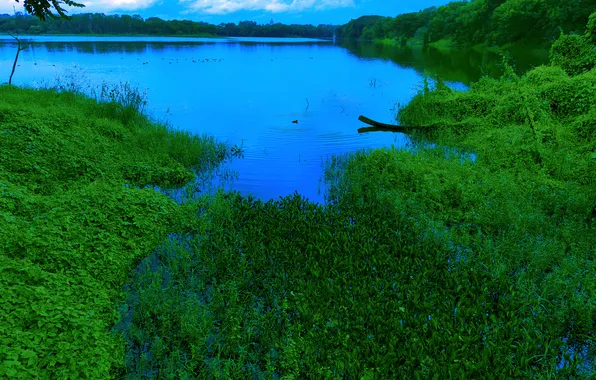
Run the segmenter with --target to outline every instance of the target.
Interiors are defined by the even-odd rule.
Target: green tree
[[[549,23],[547,16],[547,8],[542,0],[510,0],[496,9],[494,15],[495,29],[493,33],[495,42],[499,44],[522,41],[533,41],[540,40],[548,26],[544,25]],[[531,28],[527,27],[530,25],[534,26]]]
[[[585,35],[588,40],[595,44],[596,44],[596,12],[590,15]]]
[[[562,34],[559,38],[552,46],[550,51],[551,63],[554,65],[559,66],[570,75],[579,75],[588,72],[596,67],[596,46],[594,46],[594,34],[596,31],[596,11],[590,15],[584,35],[568,35]]]
[[[337,35],[339,38],[356,39],[361,38],[363,32],[365,28],[373,25],[380,20],[385,18],[381,16],[363,16],[356,19],[354,19],[337,29]]]
[[[48,18],[70,18],[66,14],[67,11],[62,6],[83,7],[85,5],[69,0],[24,0],[23,4],[27,12],[37,17],[43,21]],[[57,12],[58,16],[54,14],[53,11]],[[19,4],[20,0],[14,0]]]

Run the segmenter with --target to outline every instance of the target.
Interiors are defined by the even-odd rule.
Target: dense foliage
[[[356,19],[354,19],[337,29],[336,34],[337,38],[350,39],[355,39],[359,38],[362,34],[364,29],[373,25],[381,20],[387,19],[385,17],[377,16],[363,16]]]
[[[149,35],[222,36],[251,37],[289,37],[328,38],[332,37],[336,27],[331,25],[286,25],[278,23],[259,25],[255,22],[247,21],[215,25],[203,22],[196,22],[188,20],[165,20],[155,17],[144,19],[138,15],[106,15],[98,13],[78,14],[71,16],[69,20],[61,19],[49,19],[43,22],[34,17],[18,14],[14,16],[6,15],[0,15],[0,32],[10,32],[36,34],[106,34]]]
[[[23,5],[26,11],[43,21],[48,18],[55,19],[60,18],[67,19],[66,11],[62,6],[79,7],[79,8],[84,7],[84,5],[71,0],[24,0]],[[18,3],[19,3],[19,0],[14,0]],[[54,14],[54,10],[58,15]]]
[[[552,46],[550,52],[552,62],[560,67],[571,75],[578,75],[589,71],[596,67],[596,12],[591,15],[584,35],[562,35]]]
[[[179,188],[194,178],[193,172],[209,168],[227,155],[225,146],[217,144],[210,138],[199,138],[152,123],[139,114],[139,95],[124,84],[107,91],[102,103],[68,92],[25,90],[9,86],[0,86],[0,290],[0,377],[13,376],[32,379],[57,378],[107,378],[110,371],[123,364],[123,344],[108,331],[117,318],[113,302],[121,298],[121,287],[136,264],[167,237],[168,233],[180,231],[185,211],[167,197],[149,188],[138,188],[149,184]]]
[[[428,44],[446,40],[460,47],[474,46],[479,44],[494,45],[502,45],[514,43],[529,43],[543,45],[548,45],[558,38],[561,31],[567,33],[582,32],[590,14],[596,10],[596,0],[472,0],[470,1],[455,1],[443,6],[429,8],[416,13],[402,14],[394,18],[382,18],[373,25],[368,26],[362,31],[361,38],[371,40],[380,40],[387,39],[402,44],[408,43]]]

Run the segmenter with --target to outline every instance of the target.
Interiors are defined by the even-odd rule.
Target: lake
[[[324,203],[323,164],[331,156],[361,149],[390,146],[403,147],[408,143],[407,136],[397,133],[358,133],[357,129],[365,125],[358,121],[359,114],[386,123],[395,123],[397,104],[407,103],[420,88],[424,73],[438,74],[452,87],[463,90],[483,75],[499,76],[501,57],[495,53],[465,52],[446,52],[434,49],[408,49],[364,43],[335,44],[331,41],[300,39],[249,38],[214,39],[159,37],[30,36],[35,43],[21,53],[13,81],[15,85],[33,86],[52,85],[58,77],[62,83],[73,81],[84,88],[95,87],[104,82],[116,83],[128,81],[148,94],[148,113],[158,120],[169,120],[175,127],[199,134],[205,133],[243,149],[244,156],[229,163],[228,168],[238,174],[236,179],[224,186],[266,200],[298,192],[312,201]],[[8,81],[17,45],[7,36],[0,36],[0,83]],[[522,71],[547,62],[546,52],[511,51],[516,68]]]

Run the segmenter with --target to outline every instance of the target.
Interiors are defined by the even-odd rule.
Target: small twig
[[[340,105],[341,110],[342,108],[342,113],[341,111],[340,115],[344,113],[345,112],[345,108],[344,107]]]
[[[309,109],[310,104],[308,100],[308,98],[306,98],[307,106],[305,110],[305,111]]]
[[[168,108],[167,108],[164,116],[161,122],[163,124],[165,123],[168,115],[170,111],[170,107],[168,105]]]

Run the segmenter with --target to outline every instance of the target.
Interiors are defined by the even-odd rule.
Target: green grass
[[[25,378],[106,378],[115,368],[122,366],[123,346],[118,337],[108,332],[117,318],[115,302],[123,297],[121,289],[135,265],[171,233],[180,231],[186,212],[163,194],[144,187],[149,184],[167,188],[181,187],[193,179],[195,174],[212,166],[228,155],[226,147],[209,138],[200,138],[151,122],[137,111],[134,103],[99,103],[81,95],[51,91],[38,91],[2,86],[0,92],[0,280],[2,291],[0,321],[0,374]]]

